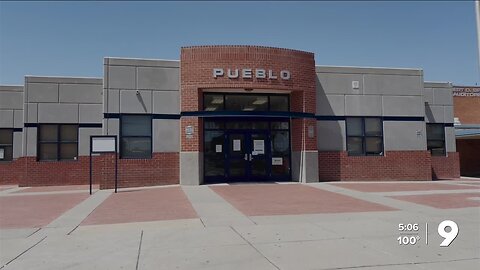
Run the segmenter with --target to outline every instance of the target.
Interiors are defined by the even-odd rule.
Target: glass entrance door
[[[204,183],[234,182],[247,181],[291,181],[290,140],[290,130],[289,119],[276,118],[274,119],[259,118],[255,119],[249,118],[231,118],[224,117],[205,120],[204,125]]]
[[[230,181],[249,181],[268,180],[270,165],[267,161],[270,151],[268,131],[227,131],[228,151],[226,156],[227,174],[227,179]]]

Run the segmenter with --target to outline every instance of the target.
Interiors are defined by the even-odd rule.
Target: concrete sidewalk
[[[262,185],[246,185],[218,194],[217,186],[213,189],[207,186],[181,188],[197,214],[195,218],[122,223],[101,225],[80,225],[84,220],[101,210],[111,196],[111,191],[99,191],[42,228],[12,229],[0,229],[0,255],[2,269],[480,269],[480,207],[437,208],[430,205],[397,199],[389,195],[406,195],[427,196],[438,193],[444,196],[472,193],[477,194],[479,189],[462,189],[467,182],[450,182],[456,188],[424,191],[386,190],[382,187],[381,192],[366,192],[328,183],[281,185],[287,187],[262,189]],[[284,195],[289,193],[293,196],[306,196],[304,200],[292,200],[299,212],[292,214],[290,208],[286,214],[252,216],[248,200],[263,200],[254,194],[259,194],[270,198],[268,203],[276,204],[262,210],[277,209],[289,201]],[[459,227],[459,234],[449,247],[439,247],[442,239],[437,232],[438,223],[447,219],[455,221]],[[360,212],[358,207],[346,212],[342,211],[332,212],[323,210],[332,208],[327,205],[320,207],[307,207],[302,203],[311,202],[332,205],[358,201],[365,205],[381,205],[385,209],[381,211],[368,207]],[[398,245],[397,237],[407,235],[398,231],[398,223],[419,223],[418,242],[414,245]],[[151,211],[162,211],[161,198],[152,201],[156,207],[148,206]],[[135,194],[146,199],[143,192],[129,191],[127,199],[136,200]],[[336,199],[332,201],[315,199],[313,193]],[[138,204],[151,203],[148,199]],[[274,194],[278,190],[282,196]],[[304,213],[308,209],[315,212]],[[243,189],[244,194],[236,192]],[[157,194],[153,191],[147,194]]]

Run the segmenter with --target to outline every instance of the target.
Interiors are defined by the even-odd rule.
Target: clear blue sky
[[[425,80],[450,81],[459,85],[480,83],[476,38],[474,2],[259,2],[41,2],[0,2],[0,84],[23,84],[25,74],[36,75],[103,77],[103,56],[146,58],[179,59],[180,46],[212,44],[249,44],[291,48],[315,52],[317,65],[404,67],[424,68]]]

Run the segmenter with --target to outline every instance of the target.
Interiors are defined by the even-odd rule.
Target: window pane
[[[444,148],[440,148],[438,149],[431,149],[430,152],[431,150],[431,155],[434,156],[445,156],[445,150]]]
[[[212,154],[218,153],[222,155],[223,157],[224,147],[224,135],[223,131],[205,131],[204,146],[204,152],[207,153],[214,153]]]
[[[442,140],[430,140],[428,141],[427,142],[427,147],[428,149],[439,148],[443,148],[444,146],[444,141]]]
[[[382,132],[382,130],[381,119],[377,118],[365,118],[365,135],[376,136],[381,136]]]
[[[361,136],[363,135],[362,118],[348,118],[346,119],[347,127],[347,135],[350,136]]]
[[[77,154],[77,144],[75,143],[64,143],[60,145],[60,159],[63,160],[76,160]]]
[[[288,129],[289,127],[289,122],[271,122],[271,129]]]
[[[204,97],[204,110],[207,111],[222,111],[224,106],[223,95],[213,94],[205,94]]]
[[[382,151],[382,138],[378,137],[367,137],[366,140],[366,151],[367,153],[371,153],[380,154]]]
[[[13,129],[0,129],[0,144],[4,144],[9,145],[13,144]]]
[[[57,160],[57,144],[40,144],[39,149],[40,152],[39,155],[38,154],[40,160]]]
[[[151,138],[139,137],[140,138],[133,137],[129,137],[131,138],[122,138],[122,157],[127,158],[150,158],[151,156]]]
[[[289,110],[288,97],[289,96],[270,96],[270,110],[273,111],[287,111]]]
[[[225,100],[226,110],[229,111],[268,111],[268,96],[252,95],[226,95]]]
[[[205,129],[223,129],[224,127],[224,122],[222,121],[205,121],[204,125]]]
[[[13,158],[13,147],[11,146],[4,146],[0,147],[0,152],[4,151],[3,152],[3,159],[0,154],[0,161],[11,161]]]
[[[40,125],[40,141],[45,142],[54,142],[58,141],[58,125]]]
[[[271,134],[271,142],[272,156],[288,156],[289,154],[290,141],[289,136],[289,132],[287,131],[272,131]]]
[[[348,137],[347,141],[347,145],[348,153],[352,155],[359,155],[363,154],[363,141],[361,137]]]
[[[434,139],[440,140],[444,140],[444,128],[443,124],[427,124],[426,129],[427,127],[427,140],[436,140]]]
[[[126,116],[122,116],[121,120],[122,130],[122,136],[151,136],[151,125],[152,121],[150,116],[136,115],[130,115]]]
[[[62,142],[76,142],[77,140],[78,126],[76,125],[61,125],[60,128],[60,138]]]

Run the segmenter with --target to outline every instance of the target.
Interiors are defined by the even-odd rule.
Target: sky
[[[132,58],[179,59],[180,47],[184,46],[217,44],[258,45],[289,48],[314,52],[317,65],[423,68],[425,81],[448,81],[458,85],[480,85],[480,73],[478,59],[474,4],[472,1],[441,2],[222,2],[196,2],[0,2],[0,84],[23,84],[25,75],[97,77],[103,77],[103,58],[107,56]]]

